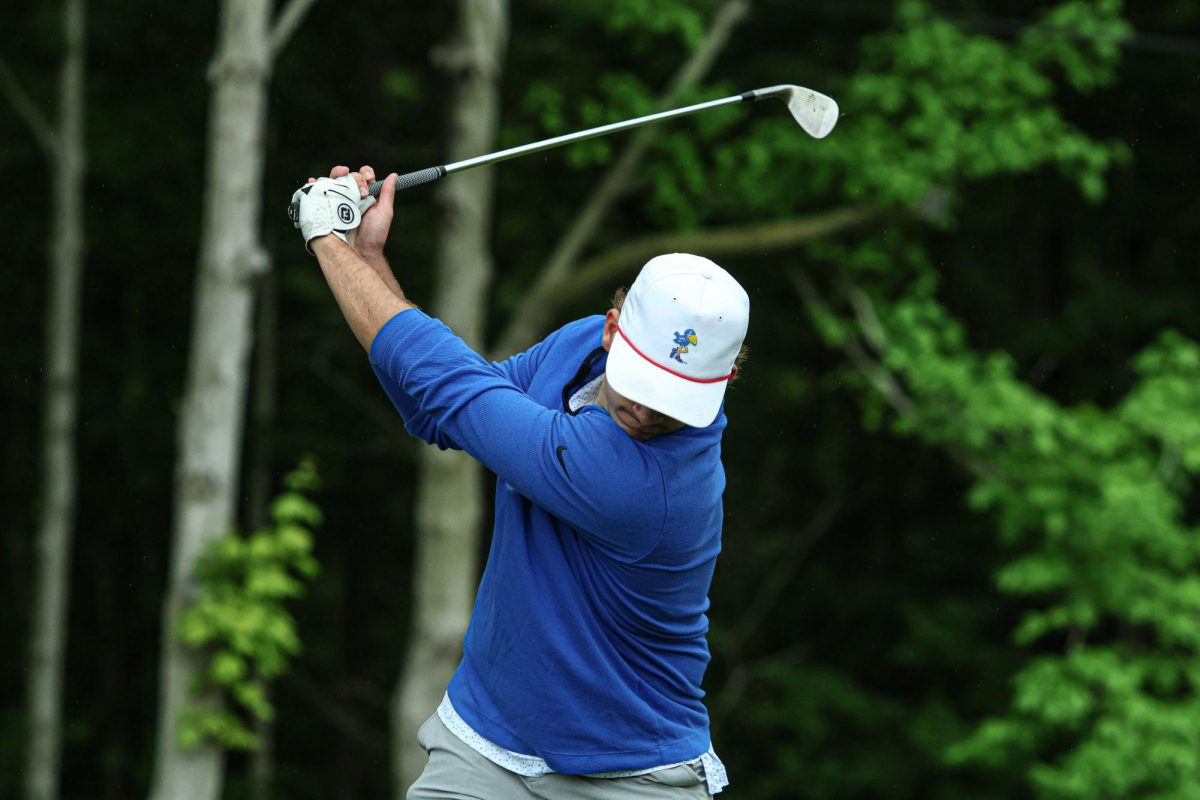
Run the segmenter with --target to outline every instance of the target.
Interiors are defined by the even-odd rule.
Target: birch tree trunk
[[[194,564],[207,543],[233,529],[247,385],[247,366],[256,278],[270,267],[260,236],[261,197],[267,94],[272,65],[316,0],[289,0],[271,24],[275,0],[221,0],[216,52],[208,74],[212,89],[202,231],[193,312],[190,356],[179,430],[179,451],[175,479],[175,510],[169,583],[163,609],[157,741],[151,800],[216,800],[220,793],[224,772],[223,751],[213,743],[187,750],[179,746],[179,717],[188,704],[216,704],[214,696],[193,696],[189,688],[203,667],[199,655],[177,641],[173,631],[180,613],[194,593]]]
[[[478,465],[463,453],[426,448],[421,451],[416,506],[416,543],[414,555],[412,624],[404,663],[394,696],[392,716],[395,796],[400,799],[424,767],[425,754],[415,742],[416,727],[435,709],[458,662],[478,573],[478,556],[483,508],[482,474]],[[485,167],[440,184],[437,197],[442,213],[436,260],[436,284],[431,305],[436,314],[471,346],[482,352],[486,300],[492,267],[489,242],[492,209],[493,171]],[[498,120],[499,84],[508,36],[508,0],[459,0],[457,27],[451,42],[433,52],[435,62],[448,73],[452,87],[447,162],[494,150]]]
[[[193,591],[193,566],[206,543],[233,528],[246,387],[255,271],[266,264],[259,238],[260,203],[266,95],[270,66],[269,24],[272,0],[222,0],[216,54],[209,73],[213,93],[208,135],[209,146],[201,242],[192,323],[191,348],[179,433],[179,451],[175,481],[176,502],[169,585],[163,608],[159,714],[156,757],[151,796],[155,800],[216,800],[220,793],[224,766],[222,749],[210,743],[188,751],[180,747],[178,738],[180,714],[188,703],[216,703],[214,697],[194,698],[188,689],[202,667],[198,654],[181,644],[174,634],[175,623]]]
[[[52,177],[49,288],[49,305],[46,321],[47,370],[44,391],[42,506],[36,549],[36,571],[29,662],[26,797],[30,800],[51,800],[58,797],[62,717],[62,696],[72,535],[76,514],[76,465],[75,440],[78,411],[78,352],[81,282],[85,236],[82,204],[85,170],[84,123],[85,119],[84,68],[86,33],[86,0],[66,0],[63,8],[65,51],[59,82],[58,122],[47,153]]]

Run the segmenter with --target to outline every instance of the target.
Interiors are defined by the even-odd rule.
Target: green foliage
[[[658,99],[665,86],[666,76],[647,75],[644,59],[637,59],[627,69],[613,64],[589,79],[583,92],[572,88],[559,75],[531,81],[521,97],[522,113],[538,121],[538,135],[555,135],[601,125],[659,111]],[[566,25],[587,27],[595,37],[598,31],[616,52],[634,54],[644,50],[677,54],[680,60],[700,43],[717,4],[708,0],[679,0],[650,4],[632,0],[585,0],[573,4],[563,20]],[[705,196],[707,185],[697,167],[704,162],[694,155],[698,144],[694,130],[655,148],[664,158],[648,160],[646,178],[655,193],[654,204],[684,212],[696,198]],[[628,137],[594,139],[572,145],[561,155],[566,164],[577,171],[608,164]],[[688,129],[701,125],[704,140],[737,116],[724,109],[687,122]],[[710,99],[721,90],[732,93],[733,88],[709,86],[686,94],[678,100],[677,106]],[[506,146],[529,140],[532,132],[512,127],[502,136]]]
[[[920,797],[925,768],[963,729],[964,723],[945,697],[931,697],[916,710],[909,709],[900,697],[874,690],[839,670],[813,666],[809,660],[786,655],[759,666],[743,703],[745,720],[763,751],[761,758],[767,767],[747,775],[737,775],[739,790],[753,797],[795,797],[797,786],[804,786],[802,796],[816,800],[852,797]],[[880,662],[878,670],[888,669]]]
[[[192,704],[181,717],[179,738],[182,745],[191,748],[211,740],[229,749],[254,749],[259,744],[246,719],[271,720],[275,714],[266,692],[271,680],[286,672],[289,658],[300,652],[300,641],[285,602],[304,595],[304,581],[317,575],[318,565],[312,555],[312,530],[322,522],[322,512],[309,496],[319,486],[315,463],[306,457],[284,480],[285,488],[271,506],[272,525],[245,537],[232,533],[210,543],[195,567],[199,598],[180,615],[177,633],[184,643],[204,651],[209,663],[195,691],[216,690],[221,701]]]
[[[845,106],[863,111],[863,119],[848,118],[849,125],[826,155],[843,171],[847,195],[877,198],[890,204],[913,205],[941,185],[1003,173],[1025,172],[1051,164],[1076,180],[1087,197],[1098,198],[1103,192],[1102,173],[1125,152],[1121,144],[1095,142],[1068,122],[1054,102],[1055,86],[1047,71],[1052,63],[1069,63],[1077,86],[1093,87],[1111,80],[1116,48],[1091,48],[1068,25],[1082,23],[1091,4],[1072,3],[1052,9],[1047,16],[1057,24],[1033,27],[1014,44],[969,32],[929,12],[923,3],[912,2],[901,5],[898,28],[869,41],[863,49],[867,68],[853,77],[843,93]]]
[[[523,111],[537,119],[547,135],[557,135],[652,113],[656,110],[656,99],[651,89],[637,76],[628,72],[609,72],[598,77],[595,87],[599,94],[572,98],[569,103],[557,82],[548,80],[535,81],[529,86],[523,101]],[[612,157],[613,140],[602,137],[581,142],[567,149],[564,157],[569,166],[579,169],[605,163]]]
[[[970,349],[964,331],[934,297],[931,280],[897,297],[866,296],[851,288],[847,320],[903,387],[909,402],[892,420],[896,431],[952,453],[974,476],[970,505],[995,517],[1000,539],[1014,549],[1012,558],[996,577],[1001,591],[1024,599],[1025,611],[1014,632],[1015,641],[1038,652],[1014,677],[1011,708],[946,751],[950,762],[1021,768],[1040,797],[1066,800],[1100,797],[1179,797],[1200,794],[1200,672],[1194,665],[1200,653],[1200,538],[1183,513],[1197,463],[1197,413],[1200,409],[1200,346],[1176,333],[1167,333],[1134,360],[1140,379],[1119,407],[1063,406],[1016,378],[1013,360],[1004,353],[979,354]]]
[[[1193,475],[1200,471],[1200,416],[1180,413],[1180,409],[1194,409],[1200,405],[1200,347],[1177,332],[1169,331],[1162,334],[1156,343],[1141,353],[1134,361],[1134,368],[1143,379],[1122,405],[1122,416],[1126,422],[1144,434],[1159,440],[1163,456],[1160,467],[1168,476],[1180,468]]]
[[[1120,56],[1120,47],[1133,33],[1132,25],[1121,17],[1121,0],[1072,0],[1058,4],[1045,14],[1042,24],[1030,28],[1022,33],[1022,47],[1033,64],[1053,63],[1061,67],[1067,80],[1077,89],[1085,91],[1109,84],[1115,79],[1115,68]]]
[[[891,748],[881,760],[877,742],[893,736],[903,717],[902,707],[894,700],[871,692],[839,672],[806,666],[797,659],[781,659],[768,663],[756,676],[755,691],[747,701],[749,721],[754,725],[760,741],[767,747],[771,769],[761,776],[751,776],[753,796],[780,797],[792,795],[796,786],[804,785],[806,797],[821,798],[843,795],[886,796],[888,788],[904,782],[906,754],[899,748]],[[831,741],[857,741],[856,751],[829,758]],[[859,766],[848,775],[842,764],[844,758]]]
[[[416,73],[410,70],[400,69],[394,69],[387,72],[383,78],[383,91],[390,97],[400,102],[411,103],[418,101],[422,97],[423,88]]]
[[[886,206],[915,207],[968,181],[1053,167],[1072,180],[1089,200],[1103,198],[1105,173],[1129,157],[1123,142],[1094,140],[1069,121],[1059,104],[1057,77],[1061,74],[1072,88],[1086,92],[1113,82],[1120,46],[1131,30],[1111,0],[1073,0],[1051,8],[1013,42],[969,31],[934,13],[922,1],[899,4],[894,28],[863,41],[860,68],[841,85],[815,86],[836,96],[845,114],[835,135],[815,146],[782,111],[734,109],[708,114],[691,124],[662,129],[643,175],[647,190],[647,208],[658,227],[692,229],[714,217],[758,218],[793,215],[820,201],[865,202]],[[650,112],[658,90],[633,70],[601,73],[585,95],[569,94],[558,79],[533,82],[524,95],[523,107],[549,133],[558,133]],[[609,161],[619,140],[599,139],[572,147],[565,158],[577,169]],[[736,91],[730,84],[712,84],[693,94],[688,101]],[[687,18],[695,11],[676,9]]]
[[[783,115],[760,115],[749,134],[718,149],[705,185],[722,187],[748,215],[795,213],[816,198],[912,207],[968,181],[1053,167],[1075,181],[1085,196],[1096,201],[1103,196],[1105,172],[1128,158],[1127,146],[1116,141],[1097,142],[1068,121],[1056,98],[1055,69],[1061,67],[1077,90],[1092,89],[1112,82],[1119,43],[1129,34],[1128,25],[1117,16],[1117,5],[1106,0],[1097,3],[1071,2],[1051,8],[1042,24],[1027,29],[1015,43],[971,32],[934,13],[922,2],[901,3],[895,28],[863,41],[862,68],[840,85],[826,88],[839,102],[844,114],[835,135],[817,146],[796,131],[794,123]]]
[[[641,0],[577,0],[572,5],[572,16],[580,23],[600,25],[616,38],[636,45],[647,41],[673,37],[692,47],[700,40],[714,4],[705,0],[670,0],[666,2],[646,3]]]

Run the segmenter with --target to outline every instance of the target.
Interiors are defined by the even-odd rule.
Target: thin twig
[[[848,337],[838,345],[851,362],[868,381],[901,416],[907,416],[914,412],[913,404],[895,379],[891,372],[874,360],[855,339]],[[789,280],[811,314],[832,315],[832,311],[828,310],[828,304],[822,297],[811,280],[801,270],[793,269],[788,272]],[[879,341],[880,348],[886,347],[886,342]],[[883,335],[881,326],[876,333]]]
[[[846,280],[844,276],[840,282],[842,290],[853,310],[864,340],[872,349],[878,357],[883,358],[888,348],[887,335],[870,298],[862,289]]]
[[[272,61],[282,52],[310,9],[315,4],[316,0],[290,0],[281,12],[277,15],[275,23],[270,33],[269,49]]]
[[[27,124],[35,140],[48,159],[53,159],[56,151],[55,133],[48,120],[24,90],[15,74],[4,60],[0,58],[0,89],[8,99],[17,115]]]
[[[778,604],[784,590],[800,570],[808,556],[820,541],[832,530],[845,501],[844,493],[840,493],[826,499],[803,527],[792,535],[785,550],[774,559],[774,565],[765,577],[757,582],[757,590],[741,615],[728,642],[727,649],[733,659],[737,660],[746,642],[762,625]]]
[[[329,686],[294,670],[281,685],[284,689],[291,689],[294,695],[304,700],[335,728],[354,741],[360,744],[372,744],[378,741],[385,733],[376,729],[352,710],[348,704],[337,699],[330,699]]]
[[[832,530],[845,500],[844,494],[840,493],[826,499],[801,530],[792,536],[784,552],[774,559],[774,566],[763,581],[759,582],[757,591],[737,622],[728,640],[722,647],[722,655],[731,664],[728,675],[719,690],[713,694],[714,727],[719,727],[715,719],[722,718],[736,703],[748,686],[753,670],[752,663],[744,658],[742,652],[746,642],[762,625],[778,604],[784,590],[795,577],[816,545]]]
[[[746,691],[754,682],[762,668],[784,659],[800,657],[804,647],[799,643],[793,643],[777,651],[752,660],[742,661],[734,667],[719,694],[714,695],[709,705],[711,710],[712,721],[711,726],[714,730],[722,730],[725,721],[739,704]]]
[[[359,388],[358,384],[344,375],[335,367],[329,354],[329,346],[320,346],[314,349],[308,361],[308,366],[311,373],[336,392],[365,418],[374,423],[387,438],[402,445],[401,451],[410,456],[415,455],[416,448],[411,437],[407,433],[399,416],[388,413],[379,398],[369,397]]]

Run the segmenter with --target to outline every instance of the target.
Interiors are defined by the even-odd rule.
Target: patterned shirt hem
[[[540,777],[553,772],[546,761],[537,756],[518,753],[499,746],[482,736],[467,724],[454,708],[447,693],[437,709],[438,718],[456,737],[473,750],[496,765],[524,777]],[[700,761],[702,766],[710,795],[718,794],[729,784],[725,768],[710,744],[708,751],[696,759],[637,770],[617,771],[590,774],[583,777],[609,779],[635,777]]]

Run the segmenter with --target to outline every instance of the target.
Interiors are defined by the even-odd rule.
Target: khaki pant
[[[648,800],[680,800],[710,798],[699,761],[637,777],[604,779],[550,773],[541,777],[527,778],[502,768],[480,755],[451,733],[435,714],[418,730],[418,741],[430,757],[420,777],[407,791],[407,800],[573,800],[619,800],[623,798],[644,798]]]

